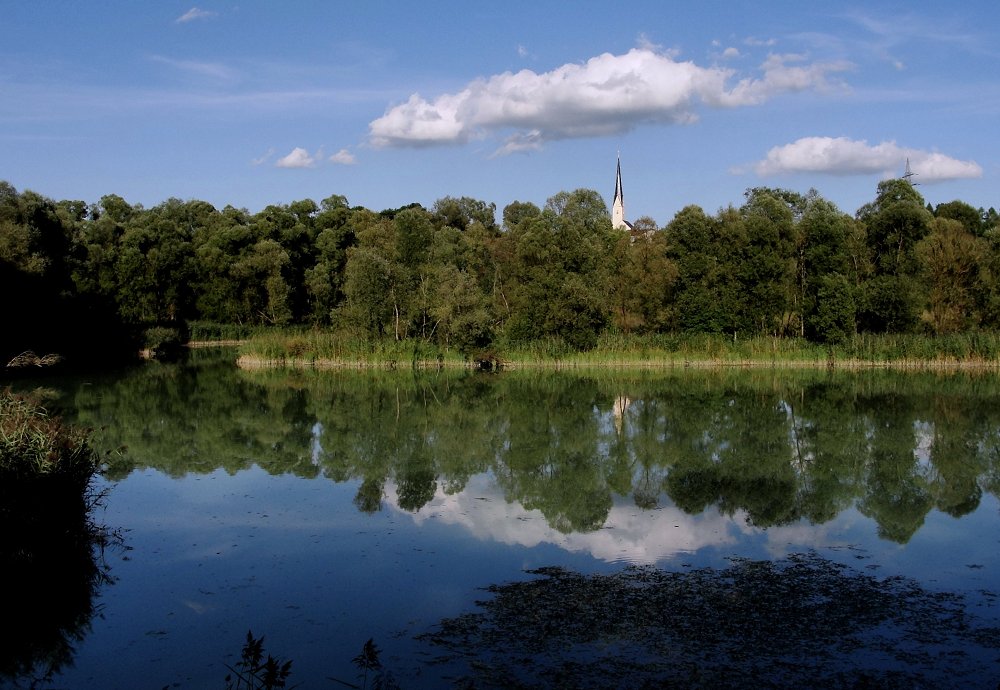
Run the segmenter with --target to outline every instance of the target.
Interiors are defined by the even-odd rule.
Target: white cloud
[[[910,161],[911,169],[918,177],[920,182],[935,182],[954,179],[982,177],[982,168],[973,161],[963,161],[938,153],[902,147],[891,141],[872,145],[863,140],[854,140],[843,137],[805,137],[789,144],[772,148],[764,159],[753,165],[753,171],[762,176],[795,173],[822,173],[836,175],[879,174],[886,177],[901,174],[906,160]]]
[[[216,12],[199,9],[198,7],[193,7],[174,21],[177,23],[185,23],[196,20],[207,19],[218,15]]]
[[[328,160],[337,164],[348,165],[352,165],[356,163],[356,157],[345,148],[344,148],[330,156]]]
[[[800,55],[781,55],[771,54],[761,66],[763,78],[744,78],[732,90],[718,93],[718,104],[733,107],[737,106],[758,105],[779,94],[799,92],[812,89],[824,89],[830,86],[826,78],[827,74],[846,71],[851,68],[851,64],[844,62],[816,63],[799,65],[805,61],[805,57]]]
[[[274,155],[275,151],[273,148],[269,148],[267,152],[263,156],[256,158],[251,161],[251,165],[255,166],[259,166],[265,163]]]
[[[158,55],[150,55],[151,60],[168,66],[178,70],[212,78],[230,80],[237,76],[236,72],[229,67],[221,63],[186,60],[180,60]]]
[[[771,56],[762,66],[759,78],[745,78],[730,89],[726,84],[736,72],[724,68],[699,66],[689,61],[676,61],[673,55],[647,47],[638,47],[623,55],[602,54],[582,64],[567,64],[542,74],[527,69],[516,73],[507,72],[471,82],[464,89],[428,100],[415,93],[406,102],[392,107],[369,125],[369,141],[375,147],[419,147],[462,144],[475,139],[514,130],[497,154],[534,148],[550,140],[620,134],[645,123],[684,124],[696,121],[698,102],[717,107],[734,107],[758,104],[779,93],[825,87],[827,74],[848,69],[846,63],[790,65],[803,61],[799,56]]]
[[[721,57],[725,59],[733,59],[741,57],[741,53],[737,48],[733,47],[728,47],[722,52]]]
[[[961,161],[936,152],[916,152],[910,158],[912,171],[924,182],[935,182],[956,179],[978,178],[982,176],[984,170],[974,161]]]
[[[308,153],[306,149],[300,147],[296,147],[288,154],[278,160],[275,164],[276,167],[285,168],[311,168],[316,166],[317,158]]]

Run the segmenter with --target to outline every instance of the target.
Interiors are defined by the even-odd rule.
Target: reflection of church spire
[[[617,163],[615,189],[612,207],[612,225],[614,229],[627,229],[631,227],[624,217],[624,206],[621,177],[620,154]]]
[[[630,404],[630,399],[626,396],[622,395],[617,397],[614,402],[614,406],[612,411],[615,427],[618,434],[621,435],[623,430],[624,416]]]

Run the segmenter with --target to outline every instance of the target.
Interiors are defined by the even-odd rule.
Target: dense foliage
[[[631,232],[613,231],[605,202],[597,192],[583,189],[555,194],[540,208],[524,201],[508,204],[498,225],[495,205],[470,198],[441,198],[429,210],[417,204],[380,212],[350,206],[343,196],[268,206],[256,214],[229,206],[219,210],[204,201],[170,199],[148,210],[110,194],[96,203],[51,200],[0,181],[0,281],[8,316],[0,343],[0,354],[9,359],[23,351],[107,350],[133,332],[197,321],[242,326],[303,324],[340,330],[357,339],[418,339],[465,354],[546,339],[573,351],[592,348],[603,333],[717,333],[739,338],[761,335],[805,337],[820,343],[839,342],[857,332],[938,334],[996,329],[1000,322],[1000,241],[996,214],[955,200],[932,209],[906,180],[880,182],[876,198],[851,217],[817,194],[766,188],[748,189],[744,204],[709,214],[694,205],[684,208],[661,229],[651,218],[638,219]]]

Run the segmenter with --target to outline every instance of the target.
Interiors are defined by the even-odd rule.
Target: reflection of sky
[[[732,518],[721,515],[714,507],[698,515],[690,515],[671,505],[652,510],[644,510],[622,500],[613,505],[602,529],[587,533],[563,533],[551,527],[539,510],[526,510],[519,502],[508,503],[491,475],[483,474],[471,478],[464,491],[449,496],[439,487],[433,500],[416,513],[403,512],[395,503],[395,486],[386,486],[387,500],[394,509],[411,516],[418,525],[432,519],[445,524],[459,525],[480,540],[526,547],[551,544],[570,552],[588,554],[602,561],[651,564],[705,548],[732,545],[761,530],[749,525],[742,511]]]
[[[396,503],[396,486],[386,485],[386,502],[396,516],[408,516],[416,526],[435,524],[457,526],[480,541],[529,548],[550,544],[569,553],[584,554],[606,563],[664,564],[676,558],[705,551],[756,558],[782,558],[792,553],[815,549],[850,565],[879,568],[882,574],[909,574],[958,584],[982,568],[984,581],[992,577],[1000,563],[995,547],[1000,541],[984,541],[982,535],[994,524],[997,500],[987,497],[976,512],[959,520],[934,510],[927,517],[923,528],[905,545],[878,538],[876,523],[853,508],[842,511],[836,518],[820,525],[804,521],[763,529],[751,525],[741,510],[731,517],[720,514],[714,507],[694,516],[668,504],[653,510],[642,510],[624,499],[616,500],[602,529],[587,533],[563,533],[551,527],[539,510],[526,510],[520,503],[507,501],[491,475],[485,474],[471,478],[464,491],[448,496],[439,486],[433,499],[416,513],[401,510]]]
[[[581,571],[618,571],[622,563],[657,564],[669,570],[689,566],[727,567],[729,557],[767,559],[815,549],[821,556],[882,577],[900,575],[915,578],[928,588],[966,592],[975,613],[996,617],[997,604],[979,592],[998,591],[1000,564],[997,498],[987,494],[975,512],[957,519],[934,510],[905,546],[877,538],[875,521],[850,508],[826,524],[812,525],[805,521],[763,530],[750,524],[743,512],[729,518],[714,508],[689,516],[660,496],[662,508],[643,511],[626,498],[617,499],[602,530],[566,535],[550,527],[541,513],[507,501],[491,474],[472,476],[464,491],[449,496],[439,489],[430,503],[413,513],[397,508],[395,485],[386,485],[383,511],[363,514],[351,503],[359,483],[270,474],[258,469],[172,478],[153,470],[137,471],[113,487],[102,520],[127,529],[128,559],[113,561],[116,583],[101,594],[101,614],[60,682],[60,687],[119,687],[164,686],[186,678],[185,687],[211,687],[223,678],[247,628],[268,635],[268,650],[295,658],[293,679],[321,687],[329,676],[352,678],[350,659],[361,642],[373,636],[389,657],[409,654],[410,637],[443,617],[463,613],[486,585],[525,577],[523,569],[555,565]]]

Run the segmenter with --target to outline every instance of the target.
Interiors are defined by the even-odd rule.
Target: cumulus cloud
[[[311,168],[316,166],[317,161],[317,157],[312,156],[306,149],[300,147],[296,147],[288,154],[278,160],[275,164],[276,167],[285,168]]]
[[[345,148],[331,155],[328,160],[333,163],[345,165],[352,165],[356,163],[356,157]]]
[[[174,21],[177,23],[187,23],[195,20],[206,19],[216,16],[216,12],[201,9],[197,7],[193,7]]]
[[[429,101],[415,92],[406,102],[390,107],[383,116],[369,123],[369,141],[375,147],[420,147],[463,144],[472,140],[513,131],[497,154],[534,149],[549,141],[567,138],[601,136],[624,133],[642,124],[684,124],[696,121],[699,104],[728,108],[759,104],[780,93],[826,87],[829,74],[849,69],[846,63],[806,63],[801,56],[772,55],[761,65],[759,76],[743,78],[730,88],[729,84],[736,73],[728,68],[699,66],[689,61],[677,61],[673,55],[644,45],[623,55],[602,54],[582,64],[566,64],[544,74],[525,69],[475,80],[458,92],[443,94]]]
[[[962,161],[940,153],[902,147],[892,141],[871,145],[866,140],[854,140],[844,137],[805,137],[789,144],[772,148],[764,159],[753,165],[753,171],[762,176],[795,173],[822,173],[836,175],[879,174],[886,177],[900,174],[907,159],[921,182],[933,182],[965,178],[977,178],[982,176],[982,169],[975,161]]]

